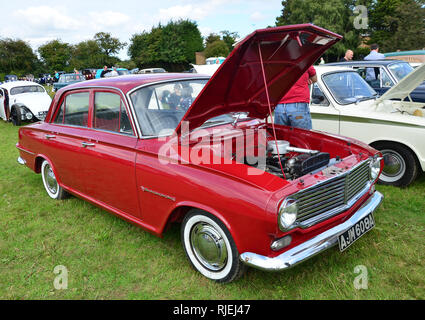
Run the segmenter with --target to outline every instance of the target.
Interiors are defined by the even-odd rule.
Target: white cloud
[[[89,15],[89,21],[94,25],[101,29],[101,28],[106,27],[116,27],[129,22],[130,21],[130,17],[129,16],[119,12],[113,11],[105,11],[103,12],[91,12]]]
[[[62,8],[54,8],[47,6],[41,6],[37,7],[29,7],[23,10],[17,10],[14,15],[26,26],[40,30],[41,29],[47,29],[51,28],[59,30],[75,30],[79,29],[81,24],[79,20],[71,17],[63,13],[66,10]]]
[[[201,20],[207,16],[208,12],[204,6],[204,5],[199,6],[188,4],[189,5],[180,6],[178,5],[163,9],[159,9],[158,20],[165,22],[171,20],[186,19],[197,20]]]

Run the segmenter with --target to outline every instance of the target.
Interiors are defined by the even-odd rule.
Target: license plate
[[[352,244],[363,235],[373,228],[375,226],[375,222],[372,213],[371,213],[359,221],[349,229],[343,233],[338,236],[339,248],[341,252],[348,248]]]

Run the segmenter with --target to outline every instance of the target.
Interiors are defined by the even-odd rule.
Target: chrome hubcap
[[[393,150],[381,150],[384,158],[384,166],[383,171],[382,180],[387,181],[395,181],[401,178],[404,174],[406,169],[405,162],[401,155]]]
[[[196,257],[201,264],[208,269],[214,271],[218,271],[224,268],[226,264],[228,254],[226,245],[224,239],[216,229],[207,223],[199,223],[194,225],[191,231],[190,240],[193,251]]]
[[[44,174],[46,185],[46,186],[52,194],[55,194],[57,191],[58,185],[54,174],[49,164],[44,167]]]

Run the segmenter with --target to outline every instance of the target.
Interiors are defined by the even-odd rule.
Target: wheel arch
[[[231,235],[235,244],[238,249],[240,248],[239,243],[239,239],[237,235],[237,231],[233,228],[229,222],[220,212],[215,209],[205,205],[199,203],[186,201],[187,202],[182,202],[176,205],[173,209],[169,214],[160,233],[163,234],[166,232],[173,223],[181,223],[186,215],[193,209],[201,210],[206,212],[212,215],[222,222],[225,226]]]
[[[373,147],[374,147],[380,143],[388,143],[397,144],[408,149],[412,154],[417,164],[418,168],[421,168],[423,172],[424,170],[425,172],[425,166],[422,165],[420,161],[416,151],[413,146],[410,146],[410,145],[403,142],[391,140],[387,140],[383,139],[381,140],[377,140],[370,143],[368,144]]]
[[[46,156],[42,154],[38,154],[37,156],[36,154],[34,165],[34,171],[37,173],[41,173],[41,167],[44,160],[45,160],[49,163],[51,168],[52,168],[54,174],[59,185],[62,186],[62,184],[56,168],[52,161]]]

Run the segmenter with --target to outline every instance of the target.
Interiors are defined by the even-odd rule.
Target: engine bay
[[[330,162],[330,154],[325,152],[321,152],[317,150],[304,149],[290,146],[290,142],[283,140],[268,140],[265,152],[265,160],[261,165],[259,160],[254,166],[247,161],[244,162],[264,171],[288,180],[293,180],[327,166]]]

